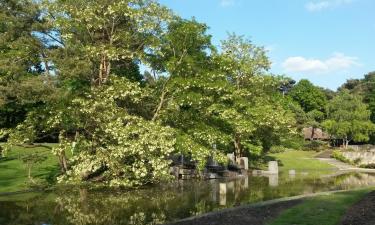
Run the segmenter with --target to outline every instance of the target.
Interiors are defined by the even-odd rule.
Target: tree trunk
[[[239,135],[235,134],[234,138],[233,142],[234,140],[235,153],[235,157],[236,159],[240,157],[242,157],[242,152],[241,148],[240,139]]]
[[[28,179],[31,180],[31,172],[32,168],[31,167],[33,166],[29,165],[28,166]]]
[[[99,73],[98,84],[100,85],[104,83],[105,83],[109,76],[111,68],[111,64],[107,57],[103,55],[101,58],[101,60],[99,68]]]
[[[162,94],[161,95],[159,103],[157,107],[153,116],[152,121],[155,121],[159,115],[160,110],[161,110],[165,100],[166,92],[167,94],[166,90],[163,90]]]
[[[347,149],[350,141],[347,139],[346,141],[345,148]]]
[[[310,140],[312,140],[310,141],[314,140],[315,130],[317,128],[313,127],[312,127]]]
[[[158,117],[161,110],[163,106],[167,92],[168,92],[167,87],[166,87],[171,77],[171,74],[163,85],[162,92],[162,93],[160,97],[160,100],[158,105],[154,112],[154,114],[152,120],[153,121],[155,121]]]
[[[59,156],[59,162],[61,170],[62,173],[66,173],[68,169],[67,159],[65,153],[66,152],[61,152]]]

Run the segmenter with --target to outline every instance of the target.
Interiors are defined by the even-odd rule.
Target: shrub
[[[285,139],[281,140],[281,141],[280,145],[286,147],[284,148],[290,149],[301,150],[303,147],[305,143],[303,137],[299,136],[296,135],[296,136],[289,137]]]
[[[287,151],[292,149],[282,146],[272,146],[270,150],[270,153],[281,153]]]
[[[373,164],[363,164],[359,166],[362,168],[375,169],[375,163],[371,163]]]
[[[354,164],[355,163],[350,160],[344,157],[342,153],[338,150],[335,150],[334,152],[333,150],[332,157],[342,162],[350,164]]]
[[[327,143],[322,141],[314,140],[313,141],[309,141],[305,144],[303,149],[309,151],[309,150],[318,151],[324,150],[327,146]]]

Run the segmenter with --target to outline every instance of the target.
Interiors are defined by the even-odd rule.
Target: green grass
[[[43,155],[47,156],[47,160],[39,164],[34,165],[32,169],[32,177],[39,180],[45,181],[49,183],[53,183],[55,179],[54,179],[59,170],[57,158],[53,154],[52,156],[51,150],[43,147],[29,148],[17,147],[12,148],[7,154],[5,158],[0,158],[0,193],[7,192],[11,192],[20,191],[28,189],[28,180],[27,168],[20,158],[23,155],[34,152],[37,152]],[[52,144],[48,144],[46,145],[52,146]]]
[[[372,190],[369,189],[364,189],[360,190],[343,192],[315,197],[306,200],[302,203],[296,206],[286,210],[280,214],[277,218],[267,224],[269,225],[284,225],[288,224],[309,225],[336,225],[341,219],[349,207],[356,203]]]
[[[311,172],[318,171],[320,172],[325,171],[330,172],[335,169],[335,167],[331,165],[314,158],[314,156],[318,153],[311,151],[285,151],[287,152],[271,154],[269,156],[278,160],[280,165],[279,170],[282,172],[286,172],[290,170],[296,170],[297,172],[302,171],[307,171]]]

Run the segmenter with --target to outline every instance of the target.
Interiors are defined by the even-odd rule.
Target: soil
[[[375,191],[370,193],[367,196],[357,203],[350,208],[349,209],[346,214],[343,218],[341,222],[341,225],[375,225]]]
[[[277,217],[281,212],[298,204],[304,200],[298,199],[300,200],[295,200],[280,202],[273,204],[262,206],[255,207],[253,206],[246,207],[242,207],[216,212],[190,219],[184,220],[170,224],[171,225],[228,225],[232,224],[241,225],[263,225],[272,219]]]

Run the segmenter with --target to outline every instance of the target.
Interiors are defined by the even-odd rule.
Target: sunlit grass
[[[33,178],[42,180],[48,183],[54,183],[54,177],[58,172],[59,168],[57,158],[52,154],[50,149],[42,147],[31,148],[15,147],[7,153],[6,157],[0,159],[0,193],[7,192],[11,192],[20,191],[28,189],[27,182],[28,184],[28,178],[27,169],[25,165],[21,159],[22,155],[34,152],[47,156],[47,160],[39,164],[33,166],[31,174]],[[50,146],[54,144],[52,144],[46,144]]]
[[[287,152],[271,154],[269,156],[275,160],[279,161],[279,171],[283,173],[288,173],[289,170],[296,170],[297,173],[306,173],[312,176],[317,176],[323,174],[328,174],[333,172],[337,169],[335,167],[327,163],[318,160],[318,159],[314,158],[317,153],[313,151],[285,151]]]
[[[269,225],[284,225],[288,224],[309,225],[336,225],[341,219],[349,207],[356,203],[372,190],[370,189],[363,189],[361,190],[343,192],[315,197],[307,199],[301,204],[286,210],[279,216],[274,220],[267,224]]]

